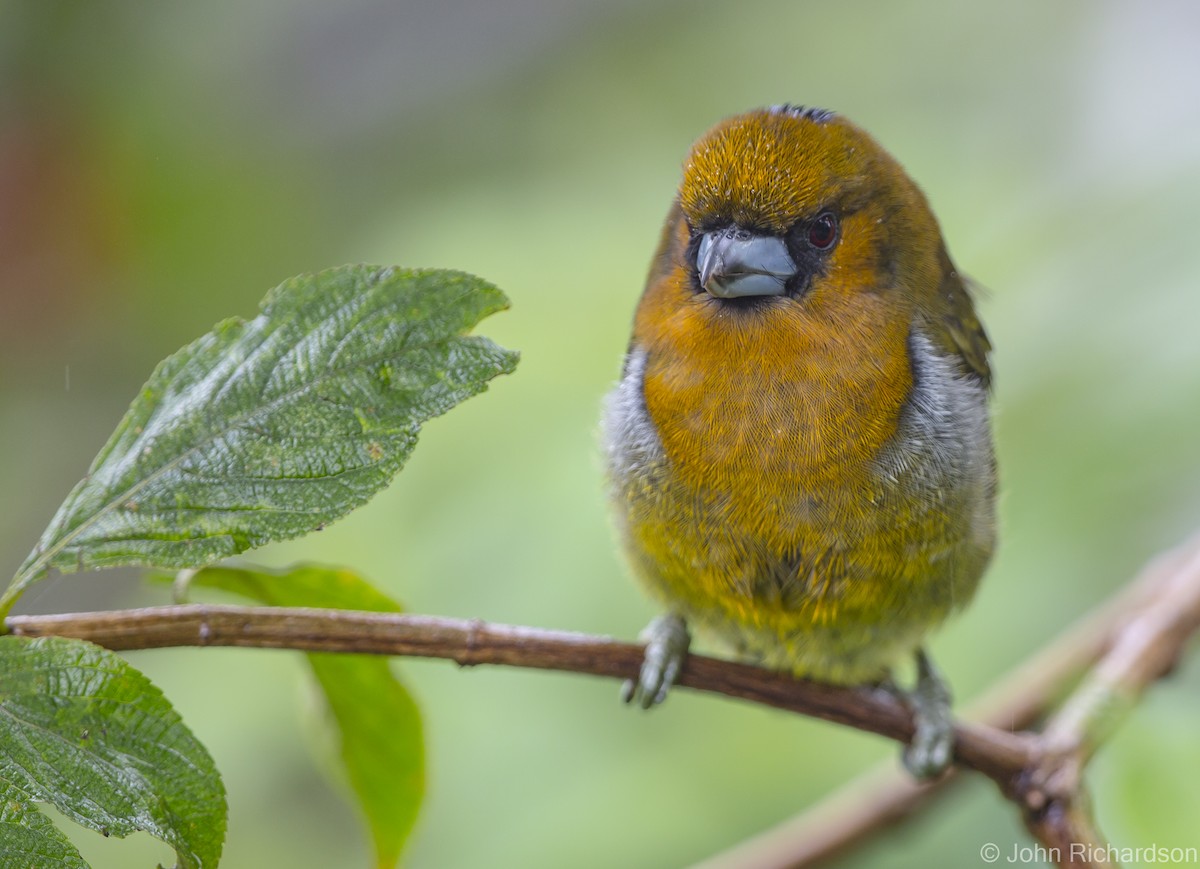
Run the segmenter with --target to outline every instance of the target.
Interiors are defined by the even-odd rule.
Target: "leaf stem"
[[[19,599],[25,590],[32,582],[38,573],[38,569],[31,569],[27,567],[14,576],[9,585],[0,598],[0,622],[6,620],[12,608]]]

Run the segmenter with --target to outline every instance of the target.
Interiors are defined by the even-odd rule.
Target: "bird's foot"
[[[951,695],[948,687],[924,650],[918,650],[917,655],[917,681],[914,689],[901,695],[912,712],[915,730],[911,743],[905,749],[902,756],[904,767],[918,780],[929,780],[938,777],[950,766],[953,757],[954,739],[954,723],[951,711]]]
[[[690,637],[685,620],[679,615],[667,614],[656,618],[644,629],[639,638],[646,644],[642,665],[637,680],[629,680],[623,684],[621,694],[623,702],[632,703],[646,709],[656,706],[664,701],[680,673],[688,652]]]

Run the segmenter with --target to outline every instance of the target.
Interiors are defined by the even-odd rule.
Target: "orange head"
[[[682,222],[695,240],[702,287],[717,297],[742,298],[778,295],[799,299],[811,290],[845,293],[886,290],[888,280],[900,274],[908,277],[894,287],[898,294],[912,296],[934,286],[941,240],[938,226],[922,194],[897,163],[867,133],[828,111],[783,106],[731,118],[714,128],[694,145],[685,164],[679,195]]]
[[[643,305],[665,314],[661,306],[705,305],[713,316],[736,308],[807,317],[806,330],[854,331],[865,337],[871,315],[886,307],[889,318],[929,317],[934,331],[945,316],[971,313],[937,298],[951,266],[943,245],[938,225],[923,195],[900,165],[863,130],[831,112],[784,105],[746,113],[720,123],[694,144],[687,159],[676,203],[669,216]],[[972,367],[984,374],[986,347],[970,347]],[[971,321],[961,328],[973,332],[979,325]],[[639,329],[649,328],[640,318]]]

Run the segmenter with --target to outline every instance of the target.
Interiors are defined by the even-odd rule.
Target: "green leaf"
[[[0,639],[0,781],[35,800],[51,803],[65,816],[101,834],[121,837],[144,830],[174,848],[181,867],[216,867],[221,851],[227,822],[224,788],[212,760],[161,693],[147,678],[114,653],[83,641],[51,637],[36,639],[6,636]],[[61,841],[22,810],[18,799],[1,818],[17,818],[16,826],[4,829],[0,852],[9,851],[8,833],[23,827],[30,833],[17,837],[11,847],[61,847]],[[83,865],[72,848],[60,858],[64,866]]]
[[[39,811],[30,796],[8,782],[0,780],[0,869],[29,869],[34,866],[43,869],[88,869],[87,865],[75,848],[61,831]]]
[[[360,655],[308,654],[308,659],[327,701],[339,738],[342,764],[372,836],[378,867],[394,867],[415,821],[424,793],[424,756],[422,726],[417,705],[392,670],[387,658]],[[352,571],[304,563],[279,572],[217,566],[198,571],[189,584],[229,591],[268,605],[400,612],[400,606]]]
[[[342,764],[372,838],[378,868],[395,866],[417,817],[424,793],[424,752],[421,719],[417,705],[403,684],[394,677],[387,658],[326,654],[307,655],[316,678],[326,698],[340,738]]]
[[[518,356],[483,338],[464,335],[484,317],[508,306],[505,296],[488,282],[460,272],[403,270],[358,265],[293,278],[269,292],[254,320],[230,319],[160,363],[81,482],[76,485],[21,568],[0,605],[2,617],[24,588],[53,568],[63,572],[122,565],[196,567],[268,542],[302,535],[350,512],[385,486],[412,452],[421,423],[485,389],[490,378],[513,370]]]

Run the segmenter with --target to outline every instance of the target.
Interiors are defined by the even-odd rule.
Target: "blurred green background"
[[[688,144],[721,116],[783,100],[836,108],[874,132],[928,192],[959,266],[989,289],[980,306],[996,346],[996,424],[1004,490],[1002,550],[973,607],[936,636],[932,646],[964,702],[1132,575],[1145,558],[1200,526],[1200,7],[1189,0],[1015,0],[1002,4],[532,0],[114,3],[0,1],[0,556],[13,571],[157,361],[225,316],[251,315],[265,290],[289,275],[351,261],[465,268],[508,291],[514,306],[481,330],[524,355],[517,373],[428,427],[413,459],[388,493],[318,536],[254,553],[271,565],[309,558],[355,566],[414,610],[633,637],[653,613],[618,559],[605,511],[596,442],[598,403],[618,374],[633,307]],[[896,748],[876,738],[754,707],[681,693],[651,716],[620,708],[614,682],[406,660],[398,665],[422,704],[428,725],[429,797],[406,861],[413,867],[677,867],[706,856],[791,815]],[[281,652],[172,650],[134,654],[213,752],[231,793],[226,866],[363,867],[369,859],[356,817],[310,755],[322,746],[315,702],[296,656]],[[1200,665],[1192,659],[1151,694],[1098,759],[1091,774],[1101,827],[1119,845],[1199,846]],[[949,802],[846,861],[852,866],[976,865],[981,843],[1024,841],[1016,816],[987,782],[971,781]],[[21,610],[64,610],[162,601],[165,594],[122,572],[52,580],[33,590]],[[121,843],[82,833],[74,838],[98,868],[168,861],[166,849],[141,836]]]

